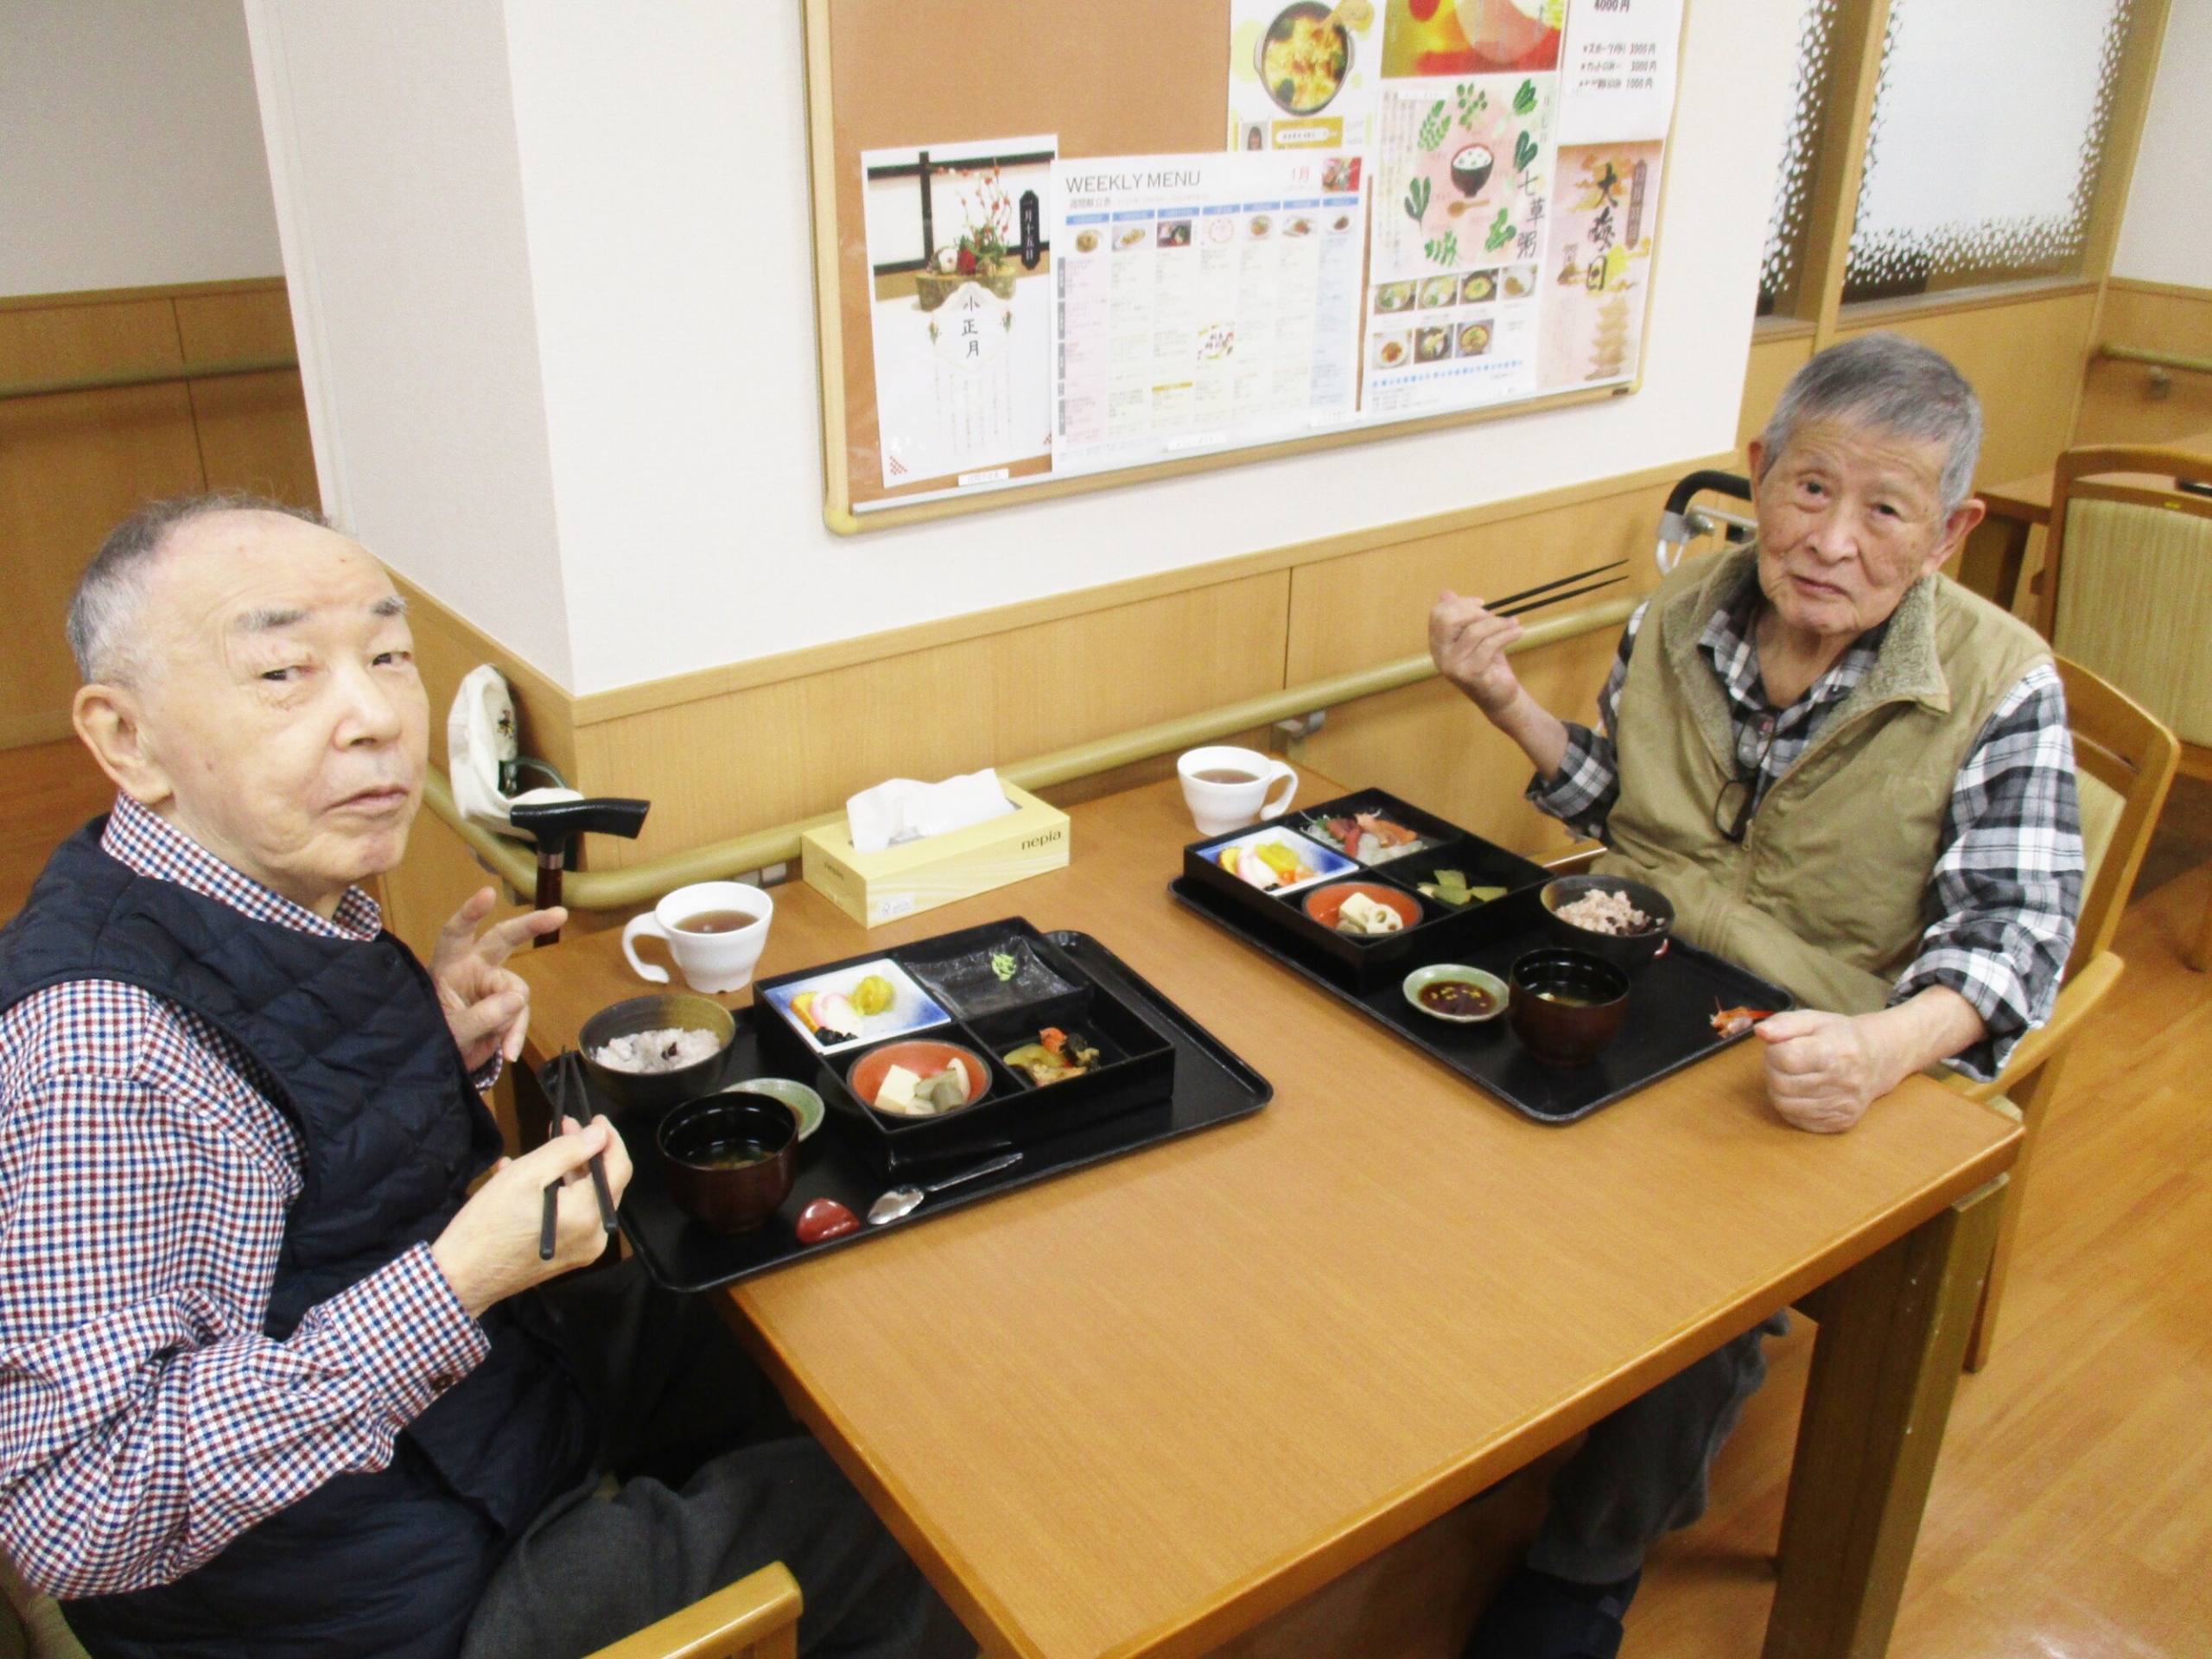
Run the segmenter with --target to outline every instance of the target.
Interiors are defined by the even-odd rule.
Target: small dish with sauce
[[[1439,963],[1415,969],[1406,976],[1402,988],[1408,1002],[1426,1014],[1450,1023],[1475,1024],[1494,1020],[1510,1004],[1510,992],[1505,982],[1484,970],[1459,964]]]

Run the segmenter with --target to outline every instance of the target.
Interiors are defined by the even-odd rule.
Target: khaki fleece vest
[[[2045,643],[2024,623],[1940,575],[1917,582],[1901,600],[1875,663],[1846,700],[1829,713],[1796,764],[1767,791],[1741,845],[1730,842],[1717,819],[1717,803],[1737,773],[1726,693],[1697,639],[1756,562],[1754,549],[1682,565],[1656,589],[1635,640],[1618,714],[1620,795],[1608,818],[1611,849],[1594,868],[1650,882],[1674,902],[1680,934],[1790,989],[1807,1006],[1853,1014],[1877,1010],[1918,950],[1942,827],[1955,777],[1995,708],[2031,666],[2051,660]]]

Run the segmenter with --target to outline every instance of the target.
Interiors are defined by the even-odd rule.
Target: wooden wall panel
[[[85,564],[116,522],[148,499],[210,487],[248,487],[312,506],[319,499],[298,375],[283,373],[106,390],[0,402],[0,568],[19,626],[0,664],[0,747],[66,735],[77,676],[61,630],[67,600]],[[290,354],[293,340],[283,283],[272,281],[40,297],[0,303],[0,383],[58,379]]]
[[[1840,339],[1887,327],[1942,352],[1974,385],[1984,404],[1986,429],[1978,478],[1985,482],[2009,480],[2050,467],[2069,443],[2096,305],[2094,285],[1946,306],[1910,302],[1853,308],[1839,333]]]
[[[199,487],[202,474],[188,397],[181,384],[0,402],[0,581],[4,581],[12,622],[7,651],[0,653],[0,746],[41,741],[68,734],[68,709],[79,681],[63,630],[67,601],[84,567],[115,522],[149,497]],[[0,308],[0,382],[24,382],[178,365],[181,360],[173,311],[166,300]]]
[[[246,489],[295,505],[320,507],[321,499],[299,373],[291,371],[195,382],[189,386],[207,487]],[[175,302],[178,334],[187,365],[284,358],[294,354],[294,340],[286,289],[279,280],[260,288],[179,297]]]
[[[596,868],[607,868],[836,808],[854,791],[894,775],[932,779],[1058,748],[1281,687],[1289,598],[1288,573],[1273,572],[807,676],[579,728],[575,737],[580,785],[590,792],[646,796],[656,803],[643,836],[634,844],[594,838],[588,850]]]
[[[2212,376],[2171,371],[2171,391],[2162,399],[2151,396],[2152,370],[2146,365],[2093,359],[2088,362],[2074,443],[2157,442],[2212,429]],[[2097,332],[2099,341],[2179,353],[2212,360],[2212,288],[2184,289],[2114,279],[2107,286]]]
[[[1622,558],[1633,590],[1647,589],[1658,579],[1653,554],[1665,489],[1647,486],[1442,537],[1301,567],[1294,575],[1289,683],[1294,683],[1423,652],[1428,611],[1442,588],[1479,594],[1515,589]],[[1351,783],[1380,785],[1421,803],[1504,845],[1536,855],[1559,850],[1570,838],[1521,798],[1528,762],[1461,695],[1438,681],[1335,709],[1305,751],[1309,763]],[[1516,669],[1531,694],[1565,717],[1590,721],[1618,637],[1608,630],[1516,658]]]
[[[1762,430],[1789,379],[1811,356],[1815,342],[1810,325],[1800,325],[1789,329],[1764,329],[1755,335],[1749,359],[1738,425],[1738,443],[1739,450]]]

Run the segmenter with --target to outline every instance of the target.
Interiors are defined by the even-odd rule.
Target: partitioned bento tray
[[[752,1277],[793,1261],[847,1248],[970,1204],[1258,1111],[1272,1096],[1272,1085],[1089,934],[1040,931],[1017,918],[760,982],[752,1007],[734,1011],[737,1032],[713,1091],[755,1077],[792,1077],[821,1092],[828,1109],[823,1125],[801,1143],[794,1188],[777,1214],[755,1233],[734,1238],[714,1235],[683,1215],[669,1194],[651,1122],[595,1098],[625,1130],[635,1170],[620,1211],[623,1231],[656,1281],[679,1292],[697,1292]],[[944,1020],[823,1051],[789,1021],[775,993],[886,957],[907,970],[957,959],[991,943],[1018,941],[1025,947],[1019,991],[945,982],[944,1001],[925,993]],[[981,1101],[935,1122],[950,1128],[975,1114],[972,1123],[916,1149],[886,1145],[892,1136],[844,1086],[843,1075],[869,1049],[905,1036],[956,1041],[985,1054],[993,1067],[993,1087]],[[1035,1089],[1007,1072],[988,1042],[1007,1022],[1081,1007],[1106,1061],[1093,1074]],[[906,1218],[879,1227],[865,1223],[870,1204],[890,1185],[936,1180],[1014,1151],[1023,1154],[1019,1164],[931,1196]],[[858,1232],[810,1247],[798,1242],[793,1226],[806,1204],[824,1197],[842,1203],[864,1222]],[[1076,997],[1031,976],[1036,967],[1075,989]],[[1040,1002],[1019,1001],[1030,989],[1047,993]]]
[[[1193,842],[1185,849],[1183,884],[1217,899],[1224,915],[1243,918],[1255,942],[1300,947],[1329,971],[1332,982],[1358,992],[1386,984],[1395,989],[1411,969],[1429,962],[1468,960],[1458,953],[1496,932],[1503,899],[1456,911],[1419,892],[1441,869],[1457,869],[1471,887],[1503,888],[1508,897],[1536,890],[1550,877],[1545,868],[1379,790],[1365,790],[1286,817]],[[1365,884],[1402,893],[1421,908],[1421,921],[1397,932],[1373,937],[1350,937],[1306,913],[1308,899],[1344,881]],[[1314,826],[1367,813],[1417,833],[1421,844],[1395,856],[1366,861],[1338,852]],[[1287,848],[1300,861],[1287,883],[1264,891],[1221,868],[1222,851],[1263,842]]]
[[[1169,887],[1177,900],[1341,999],[1524,1116],[1551,1124],[1576,1121],[1745,1037],[1719,1037],[1710,1022],[1716,1009],[1742,1006],[1777,1011],[1794,1006],[1789,992],[1676,938],[1656,959],[1631,975],[1629,1004],[1619,1037],[1590,1065],[1564,1069],[1537,1061],[1520,1045],[1505,1013],[1482,1023],[1460,1026],[1429,1017],[1407,1001],[1402,982],[1415,968],[1446,962],[1481,969],[1505,981],[1516,957],[1553,945],[1537,896],[1548,871],[1379,791],[1365,790],[1282,822],[1294,835],[1303,824],[1357,807],[1444,841],[1440,847],[1296,886],[1287,895],[1260,891],[1221,871],[1208,855],[1257,830],[1211,838],[1186,848],[1184,874]],[[1435,915],[1442,907],[1425,899],[1422,922],[1380,939],[1387,952],[1320,926],[1302,911],[1303,896],[1330,880],[1352,879],[1416,891],[1439,866],[1461,868],[1474,886],[1504,886],[1506,896],[1457,913]]]

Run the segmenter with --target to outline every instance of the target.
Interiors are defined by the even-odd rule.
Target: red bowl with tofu
[[[963,1070],[968,1090],[963,1105],[973,1104],[988,1091],[992,1076],[987,1060],[969,1048],[942,1041],[915,1039],[891,1043],[865,1052],[851,1066],[847,1080],[853,1095],[861,1102],[896,1119],[944,1115],[940,1112],[917,1112],[878,1103],[878,1096],[893,1066],[901,1067],[926,1083],[957,1065]]]

